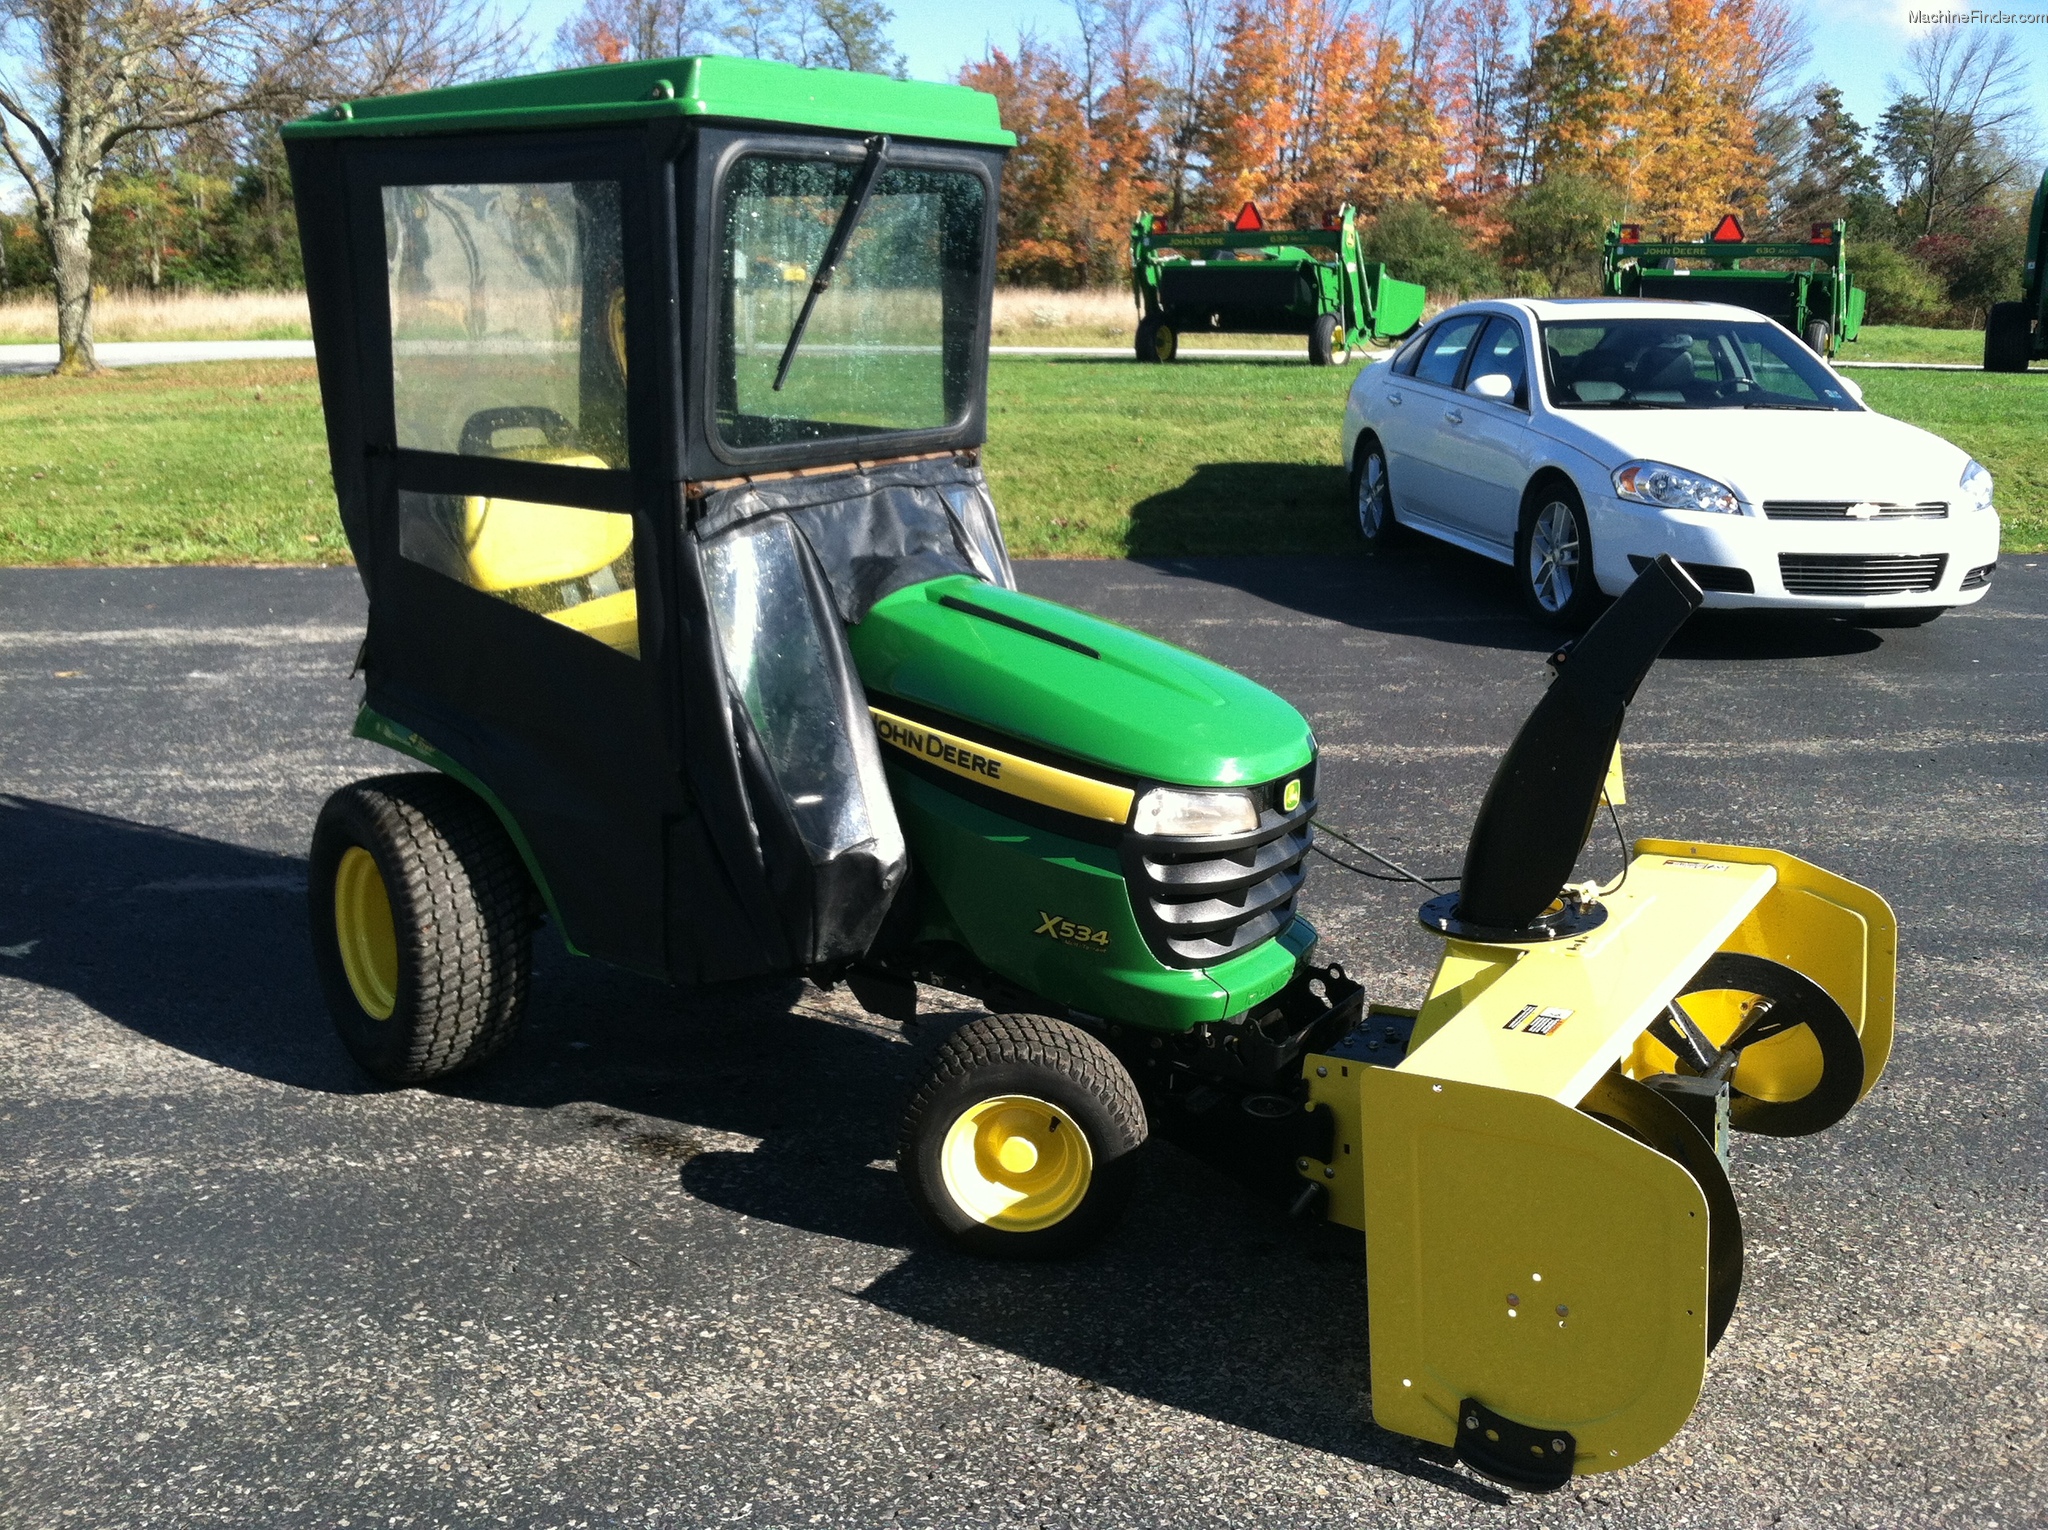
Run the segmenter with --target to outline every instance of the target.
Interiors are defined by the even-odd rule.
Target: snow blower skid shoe
[[[1299,1172],[1328,1188],[1330,1217],[1366,1232],[1374,1415],[1385,1428],[1453,1447],[1472,1469],[1518,1489],[1550,1490],[1576,1475],[1619,1469],[1654,1453],[1684,1425],[1701,1390],[1706,1361],[1735,1308],[1743,1267],[1740,1221],[1726,1171],[1730,1130],[1802,1136],[1838,1122],[1881,1075],[1892,1039],[1896,922],[1880,896],[1779,851],[1691,842],[1639,839],[1625,877],[1607,893],[1562,887],[1591,822],[1625,708],[1651,662],[1699,599],[1685,573],[1661,558],[1560,662],[1556,680],[1501,763],[1474,829],[1460,892],[1425,904],[1421,919],[1447,942],[1429,997],[1413,1022],[1374,1013],[1331,1049],[1304,1062],[1312,1100],[1336,1115],[1334,1155]]]

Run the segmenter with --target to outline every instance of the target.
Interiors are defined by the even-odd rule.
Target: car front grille
[[[1779,560],[1782,581],[1788,593],[1821,596],[1871,596],[1932,591],[1940,582],[1947,562],[1946,554],[1848,556],[1781,554]]]
[[[1127,835],[1124,856],[1134,911],[1149,948],[1162,963],[1177,968],[1201,968],[1223,962],[1278,934],[1292,921],[1312,840],[1311,818],[1315,808],[1312,767],[1256,790],[1261,803],[1260,824],[1253,833],[1224,840],[1195,841]],[[1302,800],[1291,813],[1279,806],[1286,780],[1302,782]]]
[[[1849,515],[1853,506],[1865,502],[1839,501],[1776,500],[1764,502],[1763,509],[1767,518],[1778,520],[1820,521],[1862,519]],[[1877,520],[1922,519],[1946,519],[1949,508],[1946,502],[1893,503],[1888,502],[1876,502]]]

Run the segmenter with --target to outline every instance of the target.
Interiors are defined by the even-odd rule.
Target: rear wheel
[[[1590,620],[1600,595],[1592,573],[1590,533],[1584,509],[1574,489],[1556,482],[1532,495],[1523,515],[1516,545],[1517,582],[1529,612],[1546,625],[1567,629],[1581,628]]]
[[[529,978],[536,901],[525,867],[490,808],[460,784],[440,774],[404,774],[354,783],[330,796],[318,818],[309,859],[309,917],[317,967],[331,1016],[347,1051],[372,1076],[392,1085],[422,1084],[481,1062],[510,1037],[523,1010]]]
[[[1170,363],[1177,359],[1177,333],[1169,323],[1159,317],[1148,317],[1140,321],[1135,342],[1136,359],[1142,363]]]
[[[1386,460],[1383,449],[1376,439],[1367,436],[1359,444],[1354,482],[1355,508],[1360,536],[1368,553],[1379,554],[1399,542],[1401,529],[1395,516]]]
[[[2030,317],[2027,305],[2021,302],[2003,302],[1992,305],[1988,313],[1985,334],[1983,367],[1987,372],[2023,372],[2028,369],[2031,348]]]
[[[1311,365],[1322,366],[1341,364],[1347,361],[1349,352],[1344,332],[1336,316],[1329,314],[1319,314],[1313,322],[1309,336],[1309,357]]]
[[[1035,1015],[1007,1014],[974,1019],[943,1042],[905,1114],[899,1138],[899,1170],[918,1210],[935,1229],[964,1251],[1001,1258],[1040,1258],[1066,1254],[1096,1241],[1112,1227],[1131,1195],[1136,1153],[1146,1140],[1146,1116],[1135,1085],[1121,1063],[1099,1042],[1070,1024]]]
[[[1807,347],[1817,355],[1823,357],[1827,357],[1832,337],[1831,327],[1827,321],[1815,319],[1809,322],[1805,327],[1803,339]]]

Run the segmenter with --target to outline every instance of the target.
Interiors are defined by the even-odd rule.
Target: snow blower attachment
[[[1384,1427],[1454,1447],[1471,1467],[1506,1484],[1538,1490],[1644,1458],[1678,1432],[1699,1396],[1706,1360],[1735,1309],[1744,1264],[1739,1217],[1727,1175],[1730,1131],[1800,1136],[1835,1124],[1877,1080],[1890,1049],[1896,924],[1877,895],[1778,851],[1644,839],[1613,889],[1564,885],[1591,826],[1625,709],[1660,649],[1700,601],[1699,589],[1669,557],[1660,558],[1559,661],[1557,678],[1501,761],[1470,837],[1461,891],[1425,903],[1421,921],[1447,941],[1427,1002],[1414,1017],[1377,1009],[1337,1045],[1305,1062],[1312,1103],[1335,1117],[1330,1158],[1303,1160],[1298,1172],[1327,1189],[1329,1216],[1366,1232],[1374,1413]]]
[[[423,768],[343,785],[321,810],[308,857],[308,928],[329,1013],[350,1055],[385,1084],[425,1085],[489,1058],[530,1004],[534,928],[544,920],[573,952],[689,987],[767,976],[841,983],[874,1015],[914,1020],[922,983],[985,1006],[933,1045],[899,1124],[899,1178],[939,1237],[1006,1259],[1065,1254],[1115,1226],[1149,1132],[1168,1134],[1253,1177],[1280,1203],[1367,1231],[1375,1411],[1387,1427],[1456,1445],[1477,1470],[1529,1487],[1639,1460],[1679,1428],[1737,1295],[1742,1242],[1724,1167],[1730,1131],[1802,1134],[1838,1120],[1882,1069],[1891,1024],[1892,920],[1876,896],[1775,852],[1645,841],[1615,888],[1569,887],[1630,697],[1699,591],[1663,559],[1579,641],[1499,768],[1472,834],[1461,891],[1424,910],[1448,949],[1420,1014],[1371,1009],[1300,911],[1321,769],[1310,723],[1277,694],[1186,651],[1017,590],[981,462],[1002,158],[1012,144],[991,97],[961,88],[731,58],[643,61],[343,104],[287,129],[338,506],[370,600],[358,731]],[[1421,289],[1343,298],[1343,339],[1412,325]],[[1353,283],[1349,215],[1324,243],[1343,264],[1275,259],[1209,269]],[[786,1061],[765,1040],[758,1090],[778,1088]]]

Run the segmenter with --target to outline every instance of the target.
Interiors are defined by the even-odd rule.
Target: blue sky
[[[1815,57],[1808,73],[1841,86],[1851,113],[1868,128],[1889,100],[1885,77],[1898,69],[1916,28],[1907,23],[1908,11],[1955,3],[1946,0],[1792,0],[1811,25]],[[950,79],[962,63],[979,56],[990,41],[1007,48],[1027,26],[1052,39],[1073,33],[1072,8],[1063,0],[886,0],[897,15],[890,32],[916,78]],[[2005,27],[2031,64],[2035,112],[2048,131],[2048,24]],[[578,0],[533,0],[528,23],[539,37],[550,38],[562,18],[579,8]],[[2048,0],[2001,0],[2015,11],[2041,12]]]

